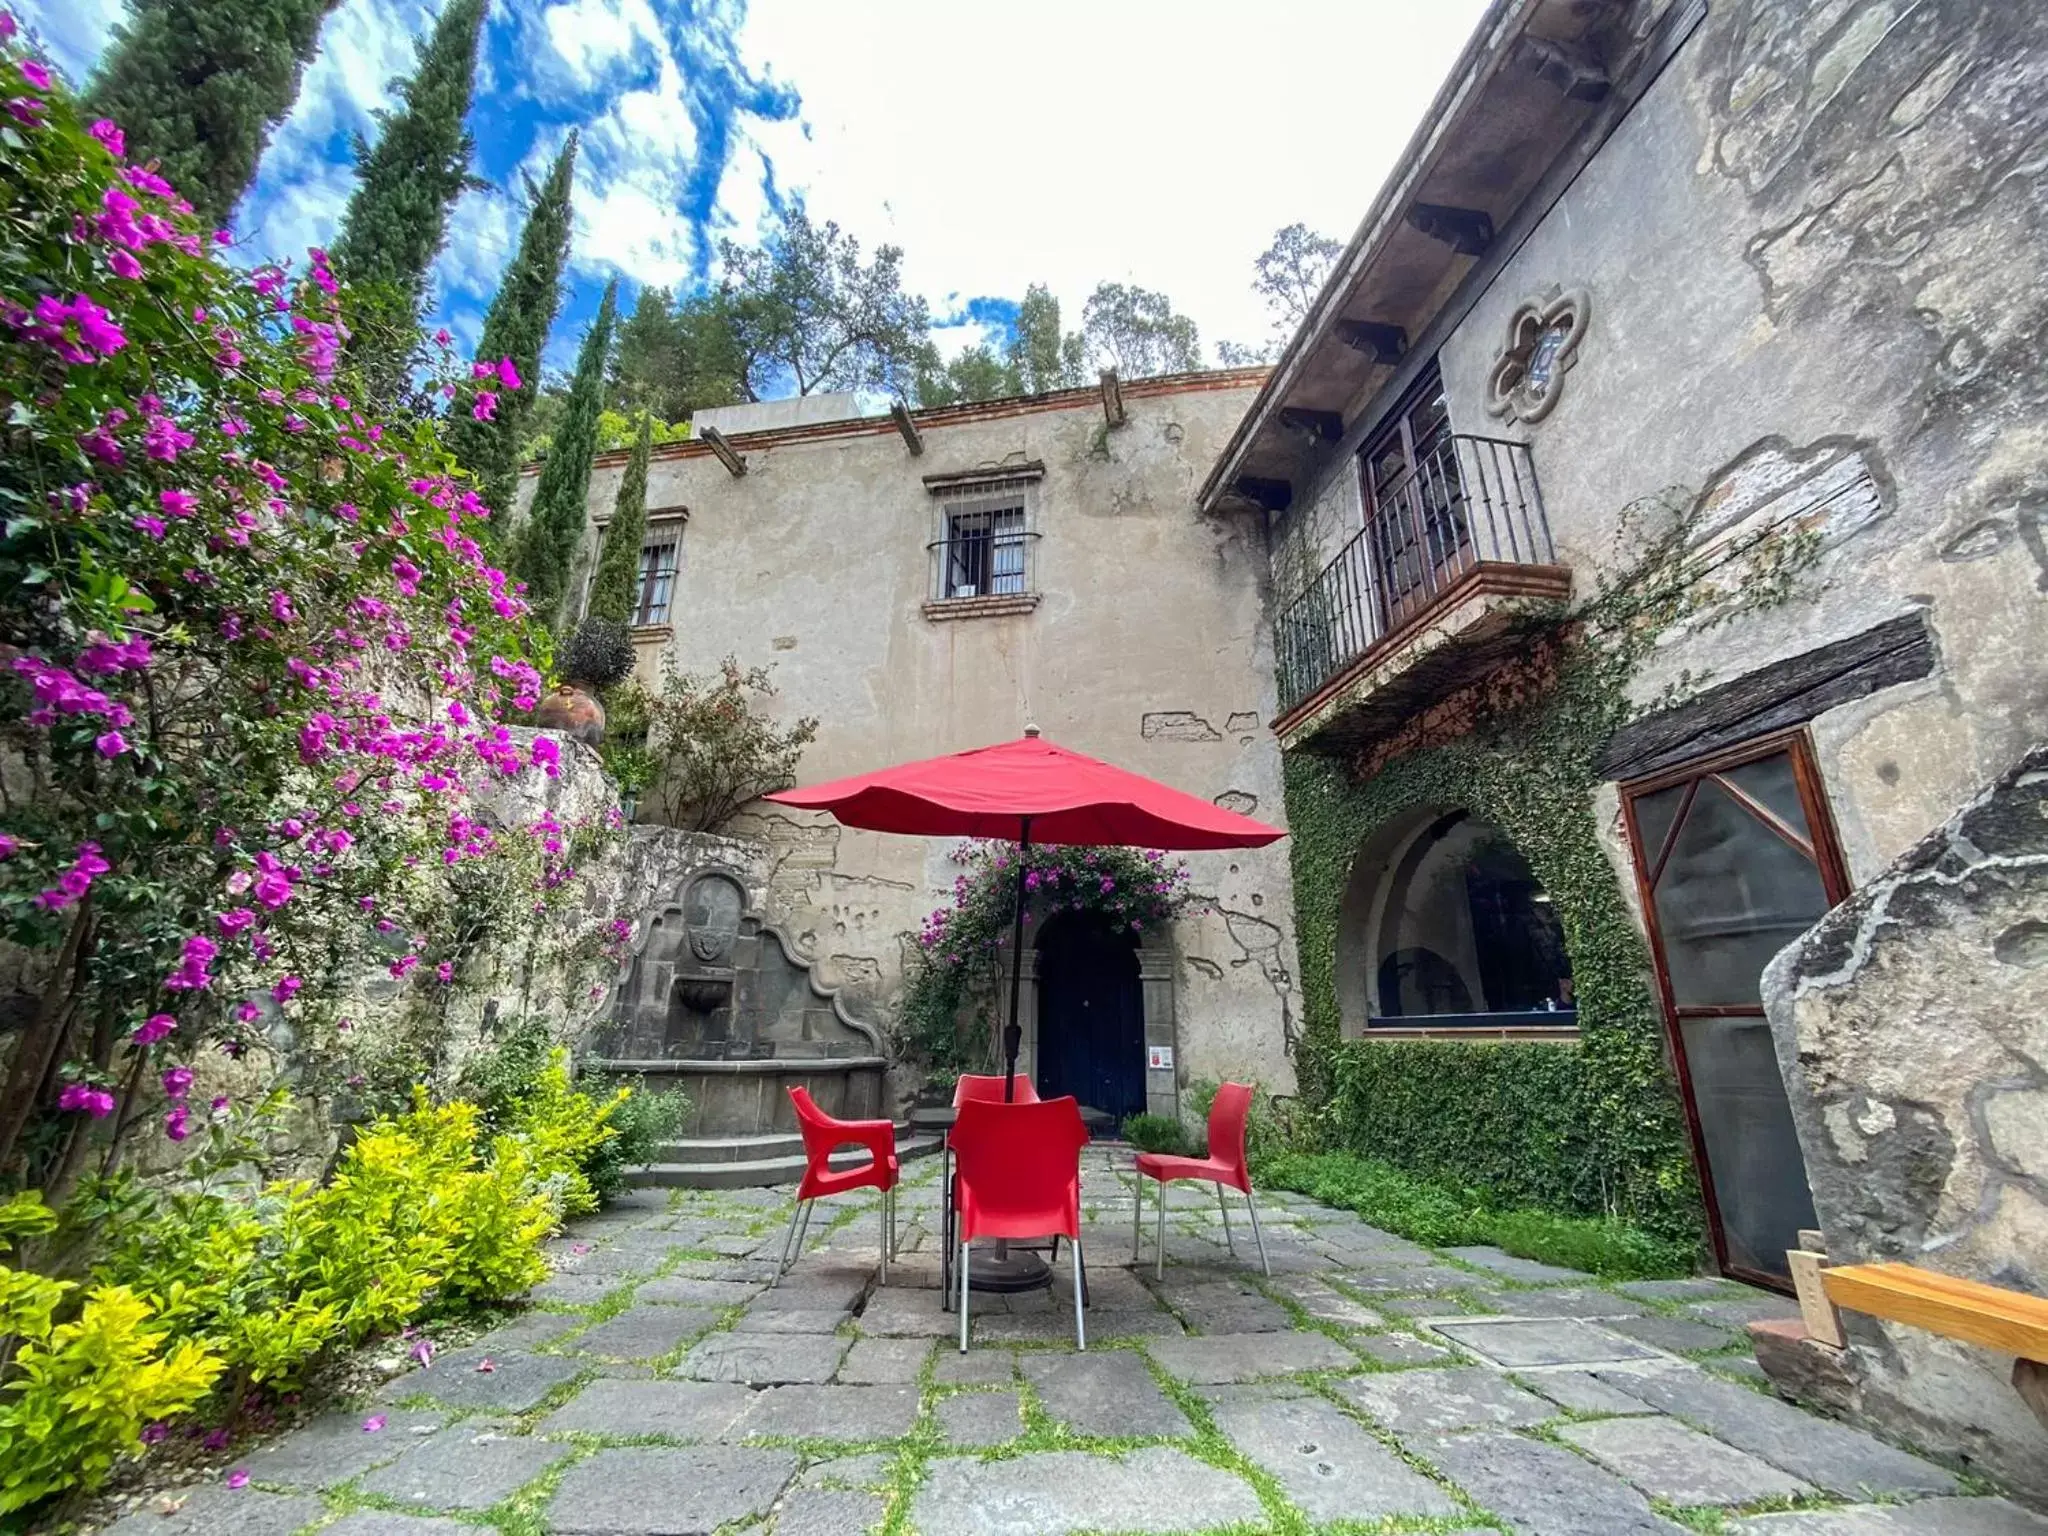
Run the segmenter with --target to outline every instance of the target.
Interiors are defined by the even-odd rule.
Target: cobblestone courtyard
[[[1074,1350],[1070,1291],[974,1299],[974,1349],[958,1354],[956,1319],[938,1306],[937,1162],[914,1164],[900,1201],[906,1250],[877,1287],[878,1205],[855,1198],[820,1206],[804,1258],[780,1288],[766,1288],[788,1215],[787,1191],[642,1192],[562,1238],[534,1311],[386,1386],[376,1401],[314,1422],[244,1457],[248,1486],[197,1488],[174,1515],[134,1514],[112,1528],[122,1536],[458,1536],[483,1524],[514,1533],[676,1533],[755,1530],[766,1536],[1056,1536],[1087,1531],[1741,1532],[1751,1536],[2048,1533],[2048,1523],[1899,1448],[1757,1392],[1740,1328],[1788,1304],[1710,1279],[1611,1285],[1486,1249],[1433,1252],[1292,1194],[1262,1199],[1273,1278],[1262,1279],[1239,1207],[1234,1260],[1206,1185],[1171,1191],[1166,1278],[1154,1279],[1149,1202],[1144,1265],[1133,1271],[1128,1154],[1090,1150],[1084,1187],[1092,1297],[1086,1354]]]

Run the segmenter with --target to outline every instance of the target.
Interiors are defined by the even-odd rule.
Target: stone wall
[[[737,479],[695,442],[658,448],[649,475],[649,521],[683,522],[672,624],[640,633],[644,676],[655,680],[662,664],[704,673],[726,656],[773,668],[775,715],[821,722],[798,772],[808,782],[1014,738],[1036,723],[1051,740],[1282,825],[1279,749],[1269,729],[1275,691],[1264,541],[1256,518],[1198,516],[1192,496],[1261,377],[1248,370],[1126,384],[1126,421],[1110,428],[1095,389],[917,413],[923,452],[914,456],[887,418],[815,423],[733,436],[748,469]],[[845,830],[826,818],[757,805],[727,830],[769,847],[768,910],[860,1013],[893,1026],[917,927],[953,890],[955,842]],[[1285,844],[1238,854],[1195,854],[1188,862],[1209,909],[1176,921],[1171,966],[1180,1081],[1247,1075],[1284,1094],[1294,1087],[1288,1049],[1300,1014]],[[1031,580],[1038,602],[1027,611],[968,612],[931,603],[938,504],[924,477],[1012,471],[1042,465],[1031,485]],[[593,525],[610,514],[624,455],[600,459],[589,494]]]
[[[1777,957],[1765,974],[1764,995],[1829,1255],[1835,1263],[1894,1260],[2048,1297],[2048,971],[2048,749],[2041,746]],[[1900,1428],[1927,1445],[1968,1459],[2034,1497],[2048,1500],[2048,1434],[2009,1385],[2013,1360],[1911,1328],[1850,1315],[1846,1386],[1833,1393],[1837,1405]]]

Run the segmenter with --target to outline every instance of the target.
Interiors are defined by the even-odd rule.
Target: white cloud
[[[1197,321],[1211,357],[1217,340],[1258,341],[1268,333],[1268,316],[1248,287],[1253,260],[1278,228],[1297,219],[1341,239],[1351,234],[1477,19],[1484,0],[1272,0],[1251,12],[1207,0],[1034,0],[1026,9],[940,0],[899,0],[882,25],[868,7],[801,0],[755,0],[740,41],[748,58],[767,60],[802,91],[804,124],[767,124],[757,130],[784,186],[804,188],[814,212],[836,218],[869,244],[889,240],[905,247],[907,282],[924,292],[1020,296],[1030,281],[1050,284],[1070,327],[1097,280],[1129,280],[1166,292]]]
[[[568,0],[548,7],[542,21],[550,44],[577,84],[586,89],[596,84],[613,66],[630,59],[643,41],[663,55],[666,51],[658,21],[646,0]]]

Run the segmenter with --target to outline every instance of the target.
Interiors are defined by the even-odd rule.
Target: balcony
[[[1407,473],[1381,492],[1363,530],[1282,610],[1275,629],[1281,715],[1275,725],[1284,747],[1338,750],[1369,744],[1398,730],[1424,706],[1470,681],[1513,651],[1530,620],[1553,612],[1571,593],[1571,572],[1558,562],[1525,443],[1465,435],[1445,435]]]

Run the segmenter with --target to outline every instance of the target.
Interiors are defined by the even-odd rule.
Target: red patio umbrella
[[[1029,726],[1022,739],[766,796],[790,807],[830,812],[843,826],[916,835],[1008,839],[1020,844],[1123,845],[1177,851],[1192,851],[1264,846],[1285,835],[1281,830],[1147,778],[1055,745]],[[1017,1019],[1025,893],[1025,861],[1019,857],[1008,1022],[1004,1032],[1006,1101],[1011,1097],[1021,1029]]]

